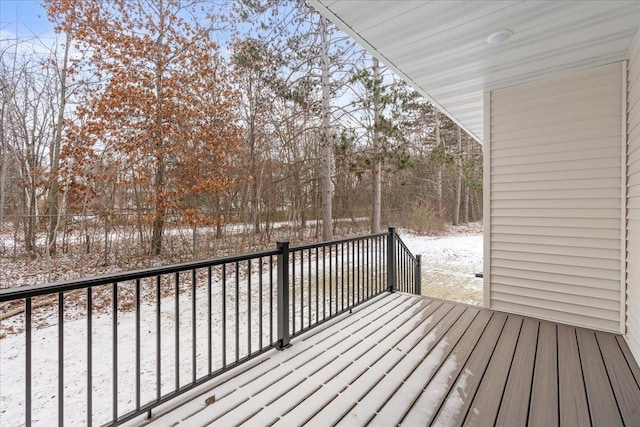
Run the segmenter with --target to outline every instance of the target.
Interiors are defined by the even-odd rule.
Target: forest
[[[44,0],[41,7],[56,30],[54,39],[30,36],[8,37],[4,30],[0,42],[0,257],[5,263],[44,260],[50,273],[57,265],[130,268],[211,257],[273,246],[276,240],[318,241],[354,234],[375,233],[389,226],[408,228],[418,233],[437,233],[446,225],[477,221],[482,215],[482,149],[478,143],[389,69],[302,1],[244,0],[221,2],[195,0]],[[0,281],[0,288],[11,284],[9,274]]]

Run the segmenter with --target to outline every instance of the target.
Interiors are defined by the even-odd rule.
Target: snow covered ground
[[[482,299],[482,279],[475,278],[474,274],[482,271],[483,244],[480,229],[476,226],[461,230],[457,229],[454,234],[437,237],[418,236],[400,230],[399,235],[413,253],[422,255],[422,295],[480,305]],[[48,306],[49,313],[40,313],[46,317],[33,332],[32,340],[33,362],[33,425],[47,426],[55,423],[58,412],[57,385],[58,371],[57,308]],[[82,318],[64,322],[65,425],[86,425],[87,370],[87,320]],[[8,334],[0,340],[0,427],[24,425],[25,365],[24,345],[25,338],[22,332]],[[109,420],[112,403],[113,386],[111,376],[113,370],[112,347],[113,325],[111,315],[94,313],[93,321],[93,422],[100,423]],[[129,345],[135,342],[135,317],[132,311],[118,315],[118,405],[122,413],[135,407],[135,356]],[[154,397],[156,392],[155,364],[156,326],[154,322],[154,304],[150,301],[142,305],[141,334],[141,381],[142,403]],[[188,380],[191,375],[191,316],[189,294],[180,296],[180,339],[180,348],[184,350],[180,357],[180,379]],[[175,377],[175,347],[171,339],[162,340],[162,388],[171,385]],[[206,342],[206,327],[201,318],[206,319],[206,305],[199,299],[196,309],[197,343]],[[163,329],[173,337],[175,313],[171,304],[163,304],[161,319]],[[198,343],[198,375],[205,374],[206,351]],[[245,334],[241,333],[241,353],[246,355]],[[213,324],[220,324],[221,315],[213,312]],[[228,311],[227,322],[233,323],[234,311]],[[240,319],[248,319],[247,310],[241,310]],[[231,340],[227,344],[232,355],[235,342]],[[2,322],[16,323],[21,321],[15,317]],[[221,360],[213,358],[214,369],[219,366]],[[221,336],[216,332],[213,340],[219,341]],[[253,301],[258,301],[258,295],[253,295]]]
[[[482,305],[482,279],[474,277],[476,273],[483,273],[483,234],[477,227],[472,227],[466,233],[434,237],[417,236],[400,231],[400,236],[412,253],[422,255],[422,295],[471,304]]]

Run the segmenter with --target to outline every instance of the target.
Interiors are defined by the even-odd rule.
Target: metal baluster
[[[239,297],[239,263],[237,260],[235,263],[235,322],[234,326],[235,332],[235,361],[238,362],[239,358]]]
[[[316,262],[316,307],[315,318],[316,324],[319,320],[319,248],[317,247],[315,248]]]
[[[402,269],[403,267],[404,283],[404,292],[407,292],[408,286],[409,277],[408,274],[408,266],[409,258],[408,258],[406,250],[405,251],[403,246],[403,264]]]
[[[409,274],[409,264],[410,260],[406,250],[405,251],[403,247],[404,260],[403,267],[405,279],[405,287],[404,292],[408,291],[410,277]]]
[[[381,237],[379,243],[379,257],[378,261],[379,265],[379,279],[380,291],[384,290],[385,277],[386,273],[386,267],[384,263],[386,251],[386,239],[383,237]]]
[[[226,311],[226,264],[222,264],[222,296],[221,300],[222,308],[222,364],[223,368],[227,366],[226,359],[226,354],[227,350],[226,341],[226,320],[227,316]]]
[[[207,274],[207,332],[208,362],[207,360],[208,368],[208,374],[211,375],[212,371],[212,267],[208,265]]]
[[[136,312],[135,319],[135,324],[136,328],[135,335],[135,341],[136,345],[135,354],[136,387],[135,391],[136,395],[136,410],[140,410],[141,402],[140,378],[141,366],[141,345],[140,322],[140,311],[141,307],[140,294],[140,279],[136,279],[135,284],[135,308]]]
[[[395,237],[395,228],[390,227],[388,232],[387,239],[386,250],[387,248],[387,259],[386,263],[387,271],[387,286],[389,292],[396,292],[396,278],[395,265],[396,257],[395,250],[396,246]]]
[[[374,288],[376,295],[379,291],[378,272],[378,252],[379,248],[378,247],[379,239],[377,236],[373,241],[373,249],[372,260],[373,266],[374,284]]]
[[[310,247],[307,251],[308,267],[308,325],[311,326],[312,324],[312,297],[311,290],[312,282],[311,253],[311,249]]]
[[[415,294],[420,295],[421,295],[421,260],[422,256],[418,254],[417,256],[416,254],[415,276]]]
[[[350,258],[351,270],[351,274],[350,278],[351,290],[350,294],[351,296],[351,302],[350,307],[353,307],[355,304],[355,267],[356,260],[355,253],[355,241],[352,241],[351,244]]]
[[[59,308],[58,315],[58,422],[60,426],[64,425],[64,292],[58,292],[58,304]]]
[[[366,301],[366,285],[365,276],[366,270],[365,247],[365,242],[362,238],[358,240],[359,254],[359,271],[360,295],[359,302]]]
[[[113,343],[112,348],[113,352],[112,357],[113,362],[112,371],[112,400],[113,408],[112,415],[114,422],[118,417],[118,351],[118,329],[117,325],[118,299],[117,282],[113,283],[112,296],[112,337]]]
[[[385,252],[384,247],[384,239],[380,237],[379,236],[378,245],[378,273],[379,277],[378,279],[379,287],[379,291],[383,290],[383,255]]]
[[[300,250],[300,329],[303,330],[304,328],[304,252]]]
[[[274,337],[273,330],[274,332],[273,323],[273,255],[269,255],[269,265],[270,269],[269,276],[270,287],[269,296],[270,314],[269,318],[270,326],[270,343],[273,344],[274,342]]]
[[[156,347],[156,399],[160,400],[162,395],[161,390],[161,278],[158,274],[156,277]]]
[[[326,247],[322,245],[322,279],[323,277],[322,284],[322,291],[323,307],[322,305],[323,311],[323,320],[326,319]]]
[[[179,295],[180,279],[179,272],[176,272],[174,279],[174,287],[175,299],[174,304],[175,314],[174,327],[175,333],[174,337],[175,351],[175,391],[179,390],[180,386],[180,362],[179,358],[180,354],[179,335],[180,331],[180,326]]]
[[[247,336],[248,344],[248,355],[251,355],[252,351],[251,342],[251,315],[252,311],[251,302],[251,261],[250,258],[247,262],[247,301],[248,309],[247,313],[248,325],[248,338]]]
[[[259,272],[259,329],[259,350],[262,350],[263,346],[263,257],[259,257],[259,262],[258,268]]]
[[[396,242],[396,263],[397,289],[402,292],[404,288],[404,267],[403,269],[404,254],[401,246],[399,242]]]
[[[329,259],[329,314],[330,318],[332,316],[333,306],[332,307],[333,299],[333,281],[332,252],[332,245],[328,245]]]
[[[402,250],[401,244],[398,242],[396,252],[398,255],[397,263],[398,265],[398,269],[397,273],[398,277],[398,288],[400,291],[404,291],[404,262],[405,258],[404,257],[404,253]]]
[[[92,426],[92,287],[87,287],[87,425]]]
[[[366,275],[366,295],[367,299],[371,296],[372,292],[371,291],[371,276],[370,272],[369,253],[370,248],[369,247],[369,240],[368,237],[365,241],[366,251],[366,265],[365,269]]]
[[[359,302],[361,301],[360,294],[360,285],[361,287],[360,279],[361,273],[360,246],[360,242],[358,239],[356,242],[356,253],[357,257],[356,258],[357,272],[356,289],[357,297],[356,301]]]
[[[289,271],[289,241],[276,243],[280,252],[278,256],[278,272],[277,276],[278,284],[278,343],[276,347],[280,351],[290,346],[289,315]]]
[[[362,257],[363,267],[362,272],[363,294],[363,301],[367,300],[369,296],[369,292],[368,287],[369,286],[368,279],[368,252],[367,254],[368,246],[368,241],[366,238],[362,240]]]
[[[341,274],[341,311],[344,311],[344,273],[345,275],[344,266],[344,243],[343,241],[340,245],[341,267],[340,266]]]
[[[296,271],[295,266],[295,256],[296,252],[292,251],[290,257],[291,255],[291,284],[290,282],[291,290],[291,307],[292,311],[291,315],[292,325],[292,333],[295,334],[296,330],[296,324],[295,301],[295,295],[296,291],[295,286],[296,281],[295,280],[295,275]]]
[[[25,301],[25,426],[30,427],[32,419],[32,298],[26,298]]]
[[[191,269],[191,294],[192,330],[192,382],[195,383],[196,381],[196,373],[197,369],[196,354],[197,350],[196,341],[196,269]]]

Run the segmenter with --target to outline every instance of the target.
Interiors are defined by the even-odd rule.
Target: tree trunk
[[[442,160],[437,158],[436,186],[436,207],[439,218],[443,218],[443,195],[442,172]],[[435,113],[435,139],[437,149],[439,149],[441,145],[440,124],[440,117],[439,112],[436,108]]]
[[[253,227],[253,235],[256,236],[261,233],[261,219],[259,214],[260,210],[259,195],[259,185],[257,173],[255,173],[255,168],[256,168],[254,159],[255,153],[254,153],[251,160],[253,173],[252,174],[253,180],[251,184],[251,211]]]
[[[60,72],[60,94],[55,132],[51,154],[50,189],[47,209],[49,216],[49,229],[47,241],[49,254],[53,256],[56,252],[56,237],[59,224],[59,187],[58,180],[62,134],[67,97],[67,72],[69,52],[71,41],[67,38],[65,44],[62,68]]]
[[[6,189],[6,179],[8,164],[8,157],[9,153],[5,127],[6,119],[5,117],[6,105],[5,99],[2,99],[2,103],[0,106],[0,156],[1,160],[0,171],[0,231],[4,223],[4,212]]]
[[[213,198],[213,202],[214,206],[216,219],[215,226],[215,238],[218,239],[222,238],[223,232],[223,216],[221,202],[221,198],[220,194],[216,194]]]
[[[373,85],[373,113],[374,117],[373,130],[373,168],[372,172],[373,176],[373,189],[372,212],[371,233],[379,233],[381,226],[381,208],[382,174],[383,156],[380,137],[381,125],[380,121],[381,109],[381,101],[380,97],[381,93],[381,71],[378,60],[374,57],[372,69],[374,82]]]
[[[464,222],[468,224],[470,217],[470,193],[469,178],[467,177],[465,184],[465,188],[464,211]],[[466,135],[465,163],[467,163],[471,155],[470,151],[471,143],[471,139],[469,135]]]
[[[5,147],[4,140],[0,138],[0,155],[2,159],[0,169],[0,228],[1,230],[4,223],[4,211],[6,188],[6,176],[8,164],[7,163],[8,151]],[[0,133],[4,132],[3,131],[2,126],[0,123]]]
[[[463,179],[462,160],[461,158],[462,154],[462,130],[458,125],[457,130],[457,148],[456,159],[457,173],[455,201],[455,205],[453,219],[453,225],[458,225],[460,218],[460,213],[462,197],[461,193],[462,189],[462,177]]]
[[[253,88],[250,80],[248,89],[249,91],[249,115],[248,119],[249,125],[249,136],[250,168],[250,175],[252,180],[250,184],[250,209],[251,221],[253,225],[253,234],[252,243],[255,243],[255,238],[261,231],[260,217],[259,212],[260,208],[259,203],[259,187],[257,165],[257,153],[256,122],[256,112],[253,103]]]
[[[154,184],[155,186],[155,214],[152,226],[151,254],[155,256],[160,255],[162,247],[162,239],[165,223],[166,209],[164,201],[162,200],[164,191],[163,190],[165,175],[165,164],[163,156],[157,156],[157,167]]]
[[[23,197],[25,210],[23,214],[24,222],[23,221],[24,231],[25,251],[33,258],[36,253],[36,203],[35,192],[25,189],[25,193]]]
[[[321,35],[321,58],[322,100],[321,161],[321,200],[323,240],[331,240],[333,236],[332,213],[332,178],[333,154],[332,139],[330,133],[330,85],[329,62],[330,61],[328,49],[329,43],[327,36],[327,21],[325,17],[320,17],[319,24],[319,28]]]
[[[156,128],[155,133],[155,153],[156,169],[154,183],[154,199],[155,206],[154,219],[152,227],[151,252],[155,256],[160,255],[162,247],[162,239],[165,222],[166,211],[166,195],[164,190],[166,165],[163,153],[163,116],[163,74],[164,68],[162,48],[162,41],[164,34],[164,24],[165,18],[163,2],[161,0],[159,8],[163,13],[160,13],[159,34],[156,44],[156,59],[155,80],[156,100],[158,107],[156,112],[155,123]]]
[[[25,125],[24,139],[25,146],[25,158],[22,160],[21,171],[23,182],[28,184],[24,186],[23,199],[23,214],[25,218],[24,225],[25,251],[33,257],[35,257],[36,253],[37,207],[37,183],[34,171],[40,169],[36,157],[35,140],[35,130],[27,130]]]

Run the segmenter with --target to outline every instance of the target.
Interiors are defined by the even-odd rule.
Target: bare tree
[[[439,216],[442,217],[443,213],[443,192],[442,169],[439,159],[438,161],[435,179],[435,194],[437,211]],[[434,112],[435,143],[436,148],[438,149],[442,148],[441,127],[440,112],[436,109]]]
[[[17,54],[12,60],[17,64],[10,67],[13,71],[2,79],[14,90],[4,104],[3,131],[4,139],[3,144],[5,153],[10,153],[18,167],[19,179],[22,189],[20,193],[25,250],[31,257],[36,255],[37,220],[41,210],[40,202],[46,191],[46,180],[48,167],[47,156],[50,146],[53,115],[48,99],[51,90],[55,85],[55,81],[39,61],[24,58]]]
[[[48,251],[51,255],[56,253],[56,238],[60,220],[60,197],[59,193],[60,167],[60,158],[63,135],[63,131],[65,126],[65,114],[67,110],[68,97],[70,93],[68,80],[70,61],[70,46],[72,41],[68,36],[63,45],[63,54],[60,65],[56,63],[55,71],[57,75],[58,88],[56,96],[52,96],[52,101],[57,99],[57,104],[52,102],[52,107],[56,113],[55,122],[55,131],[50,150],[50,162],[51,166],[49,176],[49,188],[47,206],[47,211],[49,218],[49,229],[47,243]]]
[[[321,184],[320,188],[322,204],[323,240],[331,240],[333,235],[333,212],[332,208],[333,194],[333,186],[332,182],[333,170],[333,144],[331,132],[331,92],[330,88],[331,84],[331,76],[329,72],[329,61],[328,20],[321,16],[318,21],[318,30],[321,38],[320,47],[322,99],[321,108],[321,115],[322,119],[321,132],[321,144],[322,148],[321,155]]]
[[[456,126],[457,132],[457,151],[455,155],[456,174],[455,205],[453,215],[453,225],[458,225],[460,221],[460,214],[462,195],[461,197],[463,176],[462,161],[462,129],[458,126]]]
[[[377,58],[373,58],[372,70],[373,78],[373,100],[372,104],[373,114],[373,134],[372,138],[373,158],[372,162],[373,166],[372,172],[373,190],[372,210],[371,233],[379,233],[381,226],[381,208],[382,186],[382,173],[383,157],[381,137],[381,112],[382,108],[381,93],[382,76],[381,75],[381,68]]]

